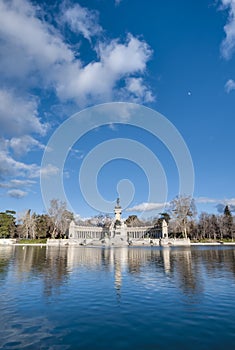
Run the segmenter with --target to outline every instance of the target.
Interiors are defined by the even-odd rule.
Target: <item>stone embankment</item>
[[[118,247],[131,246],[135,247],[152,246],[170,247],[191,246],[231,246],[235,245],[235,242],[224,242],[220,241],[216,242],[199,242],[193,243],[188,239],[147,239],[133,240],[128,242],[121,239],[113,239],[105,238],[101,240],[97,239],[48,239],[46,243],[21,243],[16,240],[18,239],[7,239],[3,238],[5,239],[0,239],[0,246],[10,246],[14,245],[27,246],[29,245],[34,246],[46,246],[63,247],[72,246],[105,247]]]
[[[159,246],[163,247],[178,246],[190,246],[190,239],[152,239],[148,238],[144,239],[128,241],[118,237],[113,238],[95,239],[47,239],[47,246],[87,246],[112,247],[133,246],[137,247],[144,246]]]

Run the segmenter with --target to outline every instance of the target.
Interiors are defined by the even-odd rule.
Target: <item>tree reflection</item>
[[[70,276],[78,270],[83,269],[84,274],[89,274],[89,270],[96,270],[105,271],[113,276],[113,287],[116,291],[117,295],[121,297],[121,291],[126,282],[130,284],[140,283],[147,286],[148,283],[155,288],[161,286],[164,288],[164,284],[161,284],[166,278],[171,280],[175,288],[181,290],[184,294],[192,296],[199,295],[203,292],[205,280],[209,276],[216,277],[216,274],[221,271],[235,278],[235,249],[232,247],[213,247],[167,248],[151,247],[111,248],[63,247],[65,248],[32,246],[20,246],[16,247],[0,247],[0,280],[4,281],[8,275],[9,267],[12,264],[14,271],[14,277],[21,281],[26,279],[37,278],[43,281],[44,293],[48,297],[53,293],[60,293],[60,287],[69,281]]]
[[[172,262],[174,270],[174,277],[179,286],[185,294],[194,294],[198,293],[202,291],[201,281],[200,277],[197,272],[195,262],[192,258],[191,249],[189,248],[180,250],[176,249],[176,250],[173,249],[171,254],[172,256]]]
[[[67,250],[66,248],[52,249],[48,248],[46,251],[46,256],[47,268],[44,272],[43,276],[44,280],[44,291],[45,295],[50,296],[54,290],[57,292],[59,291],[59,287],[67,282],[69,275],[68,264],[67,260],[68,256]]]
[[[24,281],[25,279],[38,278],[43,280],[44,286],[44,291],[46,295],[50,295],[53,289],[57,290],[60,285],[64,284],[68,277],[68,273],[67,252],[66,248],[62,249],[52,249],[42,246],[19,246],[14,248],[11,252],[14,263],[15,272],[14,274],[16,278],[20,281]]]
[[[7,246],[3,247],[0,247],[0,280],[1,282],[4,281],[7,276],[9,268],[10,262],[11,264],[12,257],[14,250],[15,247]]]

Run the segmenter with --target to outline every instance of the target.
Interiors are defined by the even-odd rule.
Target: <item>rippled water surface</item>
[[[152,248],[116,248],[112,249],[92,248],[52,248],[45,247],[20,246],[16,247],[0,247],[0,348],[5,349],[154,349],[235,349],[235,247]]]

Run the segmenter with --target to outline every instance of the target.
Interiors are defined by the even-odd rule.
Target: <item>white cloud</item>
[[[0,144],[1,148],[0,157],[0,179],[6,180],[7,177],[9,181],[0,187],[14,190],[28,186],[30,179],[41,176],[54,176],[59,170],[51,164],[47,168],[41,169],[36,163],[29,164],[14,158],[36,149],[44,149],[43,144],[34,137],[45,136],[49,126],[42,122],[38,111],[41,106],[40,97],[32,96],[32,91],[40,96],[41,91],[45,91],[44,98],[51,95],[56,95],[59,101],[54,101],[59,105],[63,102],[69,102],[63,106],[76,105],[81,107],[95,103],[116,100],[121,97],[125,100],[135,100],[139,102],[148,102],[152,100],[152,93],[143,79],[147,64],[153,52],[144,40],[128,34],[125,40],[118,40],[104,39],[104,31],[98,22],[99,12],[92,11],[77,4],[70,7],[64,8],[64,14],[58,13],[58,18],[68,25],[72,31],[79,33],[91,43],[92,38],[95,42],[89,47],[96,56],[92,62],[84,63],[81,56],[83,52],[79,52],[80,48],[68,44],[58,28],[52,25],[41,10],[39,4],[35,5],[28,0],[0,0],[0,54],[0,77],[1,81],[0,94]],[[123,88],[120,95],[120,84]]]
[[[16,0],[8,1],[0,0],[0,35],[4,45],[5,61],[3,58],[3,69],[7,67],[11,69],[5,73],[8,74],[20,75],[21,79],[25,74],[29,75],[30,72],[40,70],[44,71],[49,69],[51,65],[59,65],[64,62],[71,62],[73,59],[73,53],[63,41],[59,33],[48,23],[37,18],[37,8],[35,7],[29,2],[25,0]],[[14,60],[10,59],[10,68],[7,59],[15,52]],[[15,57],[17,57],[17,64],[15,64]]]
[[[0,124],[1,122],[0,135],[5,135],[12,136],[21,135],[33,132],[40,134],[45,134],[48,125],[42,124],[38,116],[37,107],[37,102],[34,98],[28,99],[24,99],[18,96],[12,91],[5,89],[0,89]]]
[[[5,141],[1,139],[0,145],[3,145],[2,150],[0,153],[0,180],[5,181],[0,183],[0,188],[6,188],[27,187],[32,185],[35,183],[34,178],[39,178],[40,175],[46,177],[53,176],[59,172],[59,169],[51,164],[48,164],[46,167],[42,168],[36,164],[28,164],[15,160],[9,153],[4,143]],[[6,178],[9,181],[5,182]]]
[[[126,42],[123,44],[116,40],[111,41],[111,43],[107,45],[103,44],[100,45],[99,50],[101,61],[102,62],[114,73],[118,74],[128,74],[142,72],[146,69],[146,64],[152,53],[150,48],[146,42],[142,41],[128,33]]]
[[[200,203],[221,203],[227,205],[225,204],[231,205],[235,205],[235,198],[231,198],[219,199],[207,197],[197,197],[199,198],[195,198],[195,202]]]
[[[150,90],[144,83],[143,78],[136,78],[132,77],[134,78],[127,78],[126,81],[126,89],[133,97],[134,102],[136,102],[137,103],[142,101],[147,102],[153,102],[154,100],[154,98],[151,91]]]
[[[215,207],[221,206],[224,208],[227,204],[231,207],[233,211],[235,211],[234,206],[235,208],[235,198],[231,198],[219,199],[207,197],[197,197],[196,199],[195,197],[195,202],[199,204],[215,204]],[[152,203],[144,202],[131,208],[128,208],[124,211],[129,212],[140,212],[156,210],[161,210],[165,208],[170,206],[170,202],[162,203]]]
[[[140,74],[145,71],[147,62],[150,58],[152,53],[149,47],[145,42],[138,39],[129,34],[125,42],[122,43],[117,40],[113,40],[108,44],[101,43],[97,48],[97,51],[99,55],[100,61],[92,62],[80,69],[78,67],[76,62],[65,67],[58,73],[57,80],[58,84],[56,88],[58,96],[62,99],[74,99],[78,104],[85,105],[88,103],[111,100],[118,96],[117,83],[123,79],[134,74]],[[150,95],[146,87],[142,87],[144,91],[144,96]],[[127,90],[126,98],[133,94],[133,91]],[[141,84],[143,84],[143,81],[139,81],[139,89],[141,89]]]
[[[28,153],[28,152],[33,150],[36,148],[43,149],[46,147],[39,142],[39,141],[28,135],[26,135],[20,138],[13,138],[9,140],[9,147],[13,150],[16,155],[20,155]]]
[[[126,209],[127,212],[138,212],[149,211],[162,209],[168,205],[168,203],[152,203],[144,202],[131,208]]]
[[[102,28],[101,27],[98,23],[98,12],[93,10],[90,10],[84,7],[82,7],[78,4],[75,4],[75,5],[66,9],[62,16],[62,22],[67,23],[71,30],[76,33],[81,33],[86,39],[90,41],[92,36],[94,36],[98,35],[102,32]]]
[[[13,188],[24,187],[28,187],[34,185],[36,182],[32,180],[26,180],[14,179],[4,183],[5,182],[0,183],[0,188],[9,188],[7,189]]]
[[[231,205],[235,206],[235,198],[231,198],[229,199],[225,199],[223,202],[224,204]]]
[[[228,9],[229,11],[229,15],[228,20],[225,26],[224,25],[224,29],[226,36],[221,45],[221,50],[222,56],[226,59],[230,59],[235,49],[235,0],[221,0],[222,4],[222,9]]]
[[[26,88],[34,87],[54,89],[61,101],[74,100],[79,106],[116,99],[118,95],[118,83],[128,77],[141,76],[146,70],[146,65],[152,53],[147,43],[129,34],[124,42],[117,40],[101,40],[95,45],[97,59],[87,64],[83,63],[79,57],[79,53],[72,49],[64,40],[61,34],[51,24],[38,18],[36,8],[26,0],[18,0],[6,1],[0,0],[0,33],[1,51],[5,53],[0,57],[0,73],[2,77],[22,86],[23,81]],[[84,37],[90,38],[101,30],[97,21],[97,13],[76,5],[66,11],[64,15],[74,30],[79,30]],[[150,99],[151,93],[140,79],[138,83],[139,99],[143,94],[145,101]],[[137,88],[132,90],[129,82],[129,89],[126,89],[126,99],[137,92]],[[36,111],[35,106],[27,104],[30,109]],[[14,63],[17,56],[17,64]]]
[[[30,179],[39,177],[41,171],[47,174],[55,174],[55,169],[52,165],[48,165],[45,169],[41,169],[37,164],[29,164],[19,161],[15,160],[9,152],[9,140],[0,139],[0,150],[1,148],[0,157],[0,179],[3,180],[7,178],[15,178],[14,181],[22,181],[17,179],[18,176],[24,178],[23,181]],[[20,184],[20,182],[17,183]]]
[[[123,0],[115,0],[115,6],[119,6],[122,1]]]
[[[199,197],[195,199],[195,202],[201,204],[215,204],[215,206],[213,207],[217,208],[217,209],[219,213],[223,213],[225,206],[228,205],[231,211],[235,212],[235,198],[231,198],[219,199],[204,197]]]
[[[235,90],[235,81],[231,79],[230,79],[226,82],[225,86],[225,90],[228,94],[229,93],[233,90]]]
[[[204,204],[209,203],[218,203],[219,200],[217,199],[205,197],[197,197],[199,198],[195,198],[195,202]]]
[[[40,176],[40,175],[44,177],[48,177],[53,176],[57,174],[58,174],[59,170],[57,167],[51,164],[48,164],[47,166],[43,168],[42,166],[39,170],[39,173],[34,175],[39,176]]]
[[[14,198],[19,199],[25,197],[27,194],[27,192],[17,189],[13,190],[9,190],[7,193],[9,196]]]
[[[4,179],[8,177],[16,177],[20,176],[25,177],[35,177],[35,175],[38,171],[39,167],[35,164],[28,164],[21,162],[15,160],[9,153],[5,151],[1,151],[0,154],[0,179]]]

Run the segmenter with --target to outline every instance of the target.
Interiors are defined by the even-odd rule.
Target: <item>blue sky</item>
[[[235,165],[234,160],[235,140],[234,136],[235,84],[235,0],[164,1],[114,0],[58,1],[49,4],[45,1],[14,0],[0,1],[0,126],[0,195],[1,201],[0,210],[12,209],[21,212],[29,208],[40,213],[45,212],[40,186],[40,175],[53,178],[59,170],[51,164],[41,168],[42,156],[53,133],[75,113],[98,104],[117,101],[136,103],[160,112],[175,126],[184,139],[191,154],[195,173],[195,184],[194,195],[198,211],[216,212],[219,204],[228,204],[235,209],[234,180]],[[64,166],[64,187],[68,201],[75,212],[83,217],[97,214],[99,210],[94,210],[84,198],[78,181],[80,168],[85,158],[99,143],[118,138],[127,138],[135,140],[143,144],[156,154],[165,172],[168,188],[166,203],[179,193],[179,182],[176,164],[168,149],[158,140],[143,130],[125,125],[101,126],[88,133],[75,143],[69,151]],[[130,210],[124,214],[139,213],[146,209],[159,210],[158,197],[148,205],[148,180],[142,168],[129,159],[113,159],[102,168],[97,176],[97,185],[100,193],[108,201],[113,202],[118,195],[116,184],[124,178],[132,182],[136,192],[128,206]],[[146,211],[147,216],[155,213]]]

